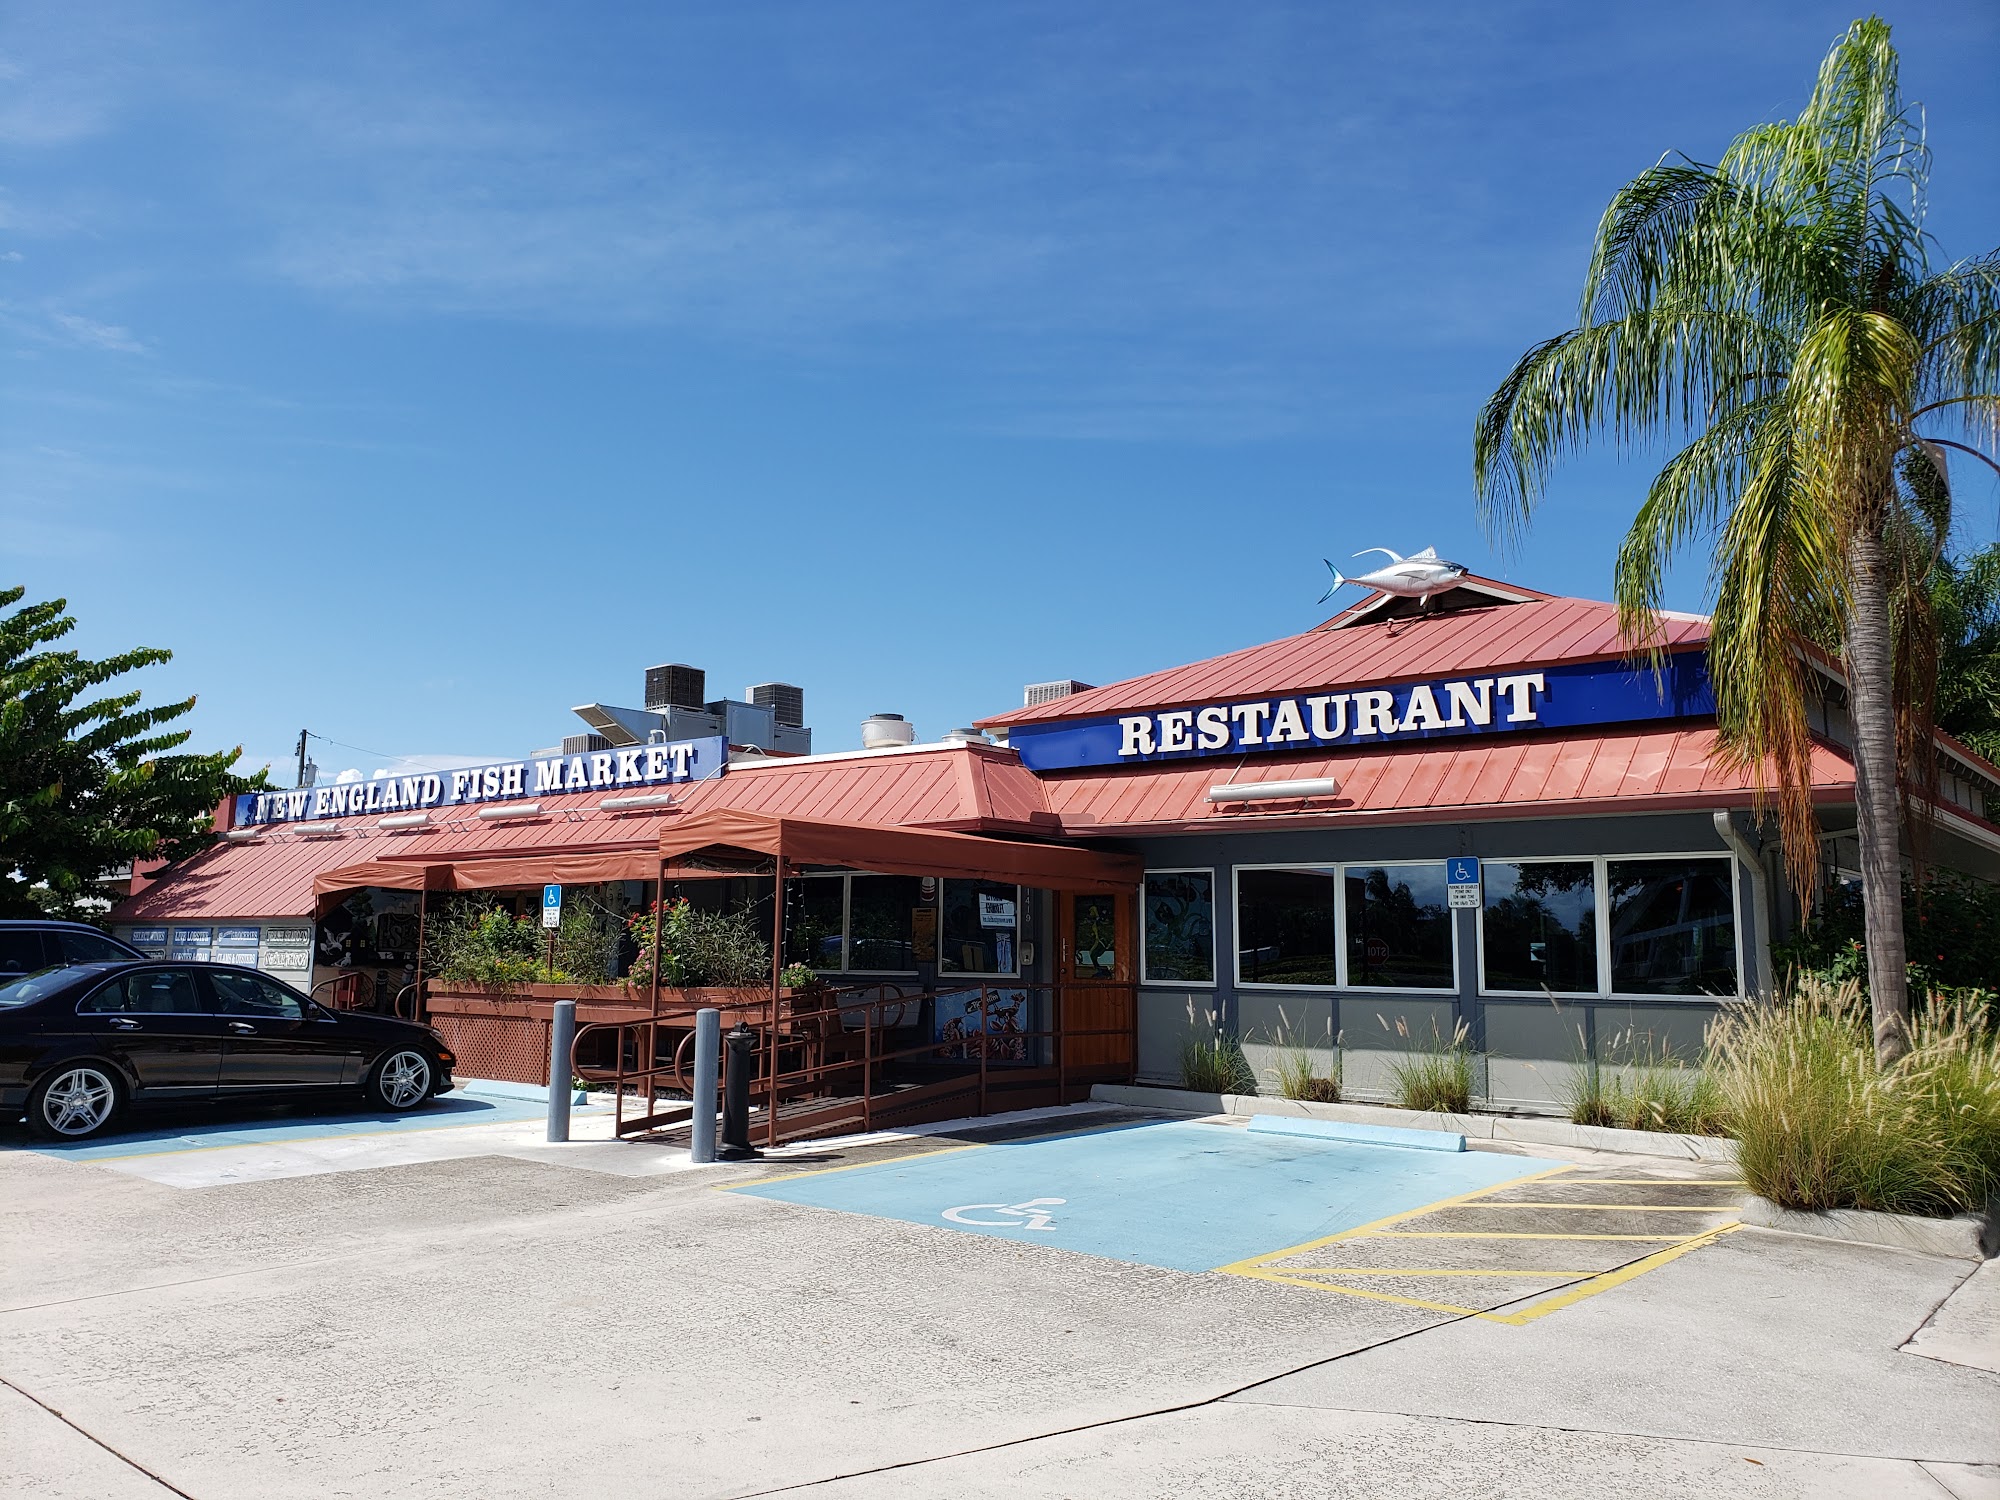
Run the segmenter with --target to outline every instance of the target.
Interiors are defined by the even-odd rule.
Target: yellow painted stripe
[[[1488,1202],[1471,1206],[1483,1209],[1505,1209],[1568,1210],[1614,1212],[1661,1212],[1709,1214],[1735,1212],[1735,1205],[1653,1205],[1518,1201],[1514,1202]]]
[[[1479,1313],[1480,1317],[1493,1321],[1520,1326],[1626,1283],[1683,1255],[1716,1242],[1720,1237],[1743,1227],[1739,1224],[1729,1224],[1691,1238],[1613,1271],[1605,1273],[1513,1313]]]
[[[928,1159],[986,1148],[993,1143],[975,1142],[931,1151],[910,1153],[901,1156],[757,1178],[744,1182],[712,1185],[713,1191],[728,1192],[867,1168]],[[739,1163],[716,1163],[734,1165]]]
[[[1283,1284],[1323,1293],[1334,1293],[1460,1316],[1475,1315],[1477,1309],[1378,1292],[1365,1289],[1305,1280],[1264,1270],[1248,1269],[1228,1273],[1279,1284]]]
[[[1604,1185],[1637,1186],[1740,1188],[1748,1185],[1740,1180],[1657,1178],[1637,1179],[1595,1178],[1576,1177],[1569,1180],[1569,1185],[1587,1186]]]
[[[1600,1273],[1589,1269],[1557,1269],[1536,1271],[1515,1269],[1497,1270],[1423,1267],[1406,1268],[1356,1267],[1304,1267],[1288,1266],[1283,1269],[1288,1273],[1351,1276],[1392,1276],[1416,1278],[1441,1277],[1476,1277],[1542,1279],[1562,1279],[1593,1276]]]
[[[1215,1269],[1218,1273],[1247,1275],[1269,1263],[1347,1239],[1365,1235],[1382,1227],[1421,1217],[1445,1208],[1464,1204],[1491,1193],[1541,1180],[1575,1170],[1572,1164],[1564,1164],[1542,1172],[1472,1191],[1368,1222],[1358,1227],[1291,1246],[1254,1255]]]
[[[1377,1231],[1354,1237],[1377,1239],[1497,1239],[1631,1241],[1658,1242],[1679,1240],[1681,1236],[1671,1235],[1496,1232],[1425,1231]]]

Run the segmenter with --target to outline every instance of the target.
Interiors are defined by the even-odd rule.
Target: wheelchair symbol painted
[[[1047,1209],[1067,1203],[1063,1198],[1038,1198],[1013,1205],[986,1203],[963,1205],[944,1210],[942,1216],[946,1221],[969,1227],[1020,1228],[1053,1231],[1054,1223]],[[971,1217],[982,1213],[1009,1217]]]

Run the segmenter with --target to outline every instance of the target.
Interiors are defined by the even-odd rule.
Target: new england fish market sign
[[[567,792],[632,790],[702,780],[721,774],[727,766],[727,741],[716,737],[536,759],[525,759],[411,776],[385,776],[343,784],[238,795],[234,818],[237,826],[298,822],[363,813],[392,813],[506,801]]]
[[[1582,663],[1335,691],[1330,690],[1011,726],[1007,740],[1029,770],[1044,771],[1312,749],[1374,747],[1419,740],[1577,728],[1703,716],[1715,711],[1703,653],[1691,651],[1670,657],[1660,676],[1625,662]]]

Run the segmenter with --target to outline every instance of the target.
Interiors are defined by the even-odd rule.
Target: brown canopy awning
[[[442,861],[373,861],[327,870],[313,878],[315,897],[362,887],[440,891],[462,891],[530,886],[548,883],[584,885],[619,880],[649,880],[658,877],[660,857],[653,849],[566,853],[553,852],[502,857],[471,857]]]
[[[363,887],[440,891],[484,890],[555,883],[577,885],[658,878],[663,865],[709,851],[786,859],[790,864],[838,866],[882,873],[985,879],[1052,889],[1117,892],[1136,888],[1143,868],[1138,857],[1065,846],[916,828],[817,821],[735,809],[718,809],[675,820],[661,836],[657,848],[536,853],[419,860],[376,860],[330,869],[313,877],[316,898]],[[691,862],[683,869],[667,868],[667,878],[716,874]]]
[[[659,857],[670,862],[708,850],[749,852],[786,860],[793,865],[831,865],[882,873],[984,879],[1062,890],[1120,892],[1137,888],[1144,866],[1139,857],[1061,845],[1018,842],[983,836],[906,827],[816,821],[738,809],[717,808],[673,821],[660,837]]]

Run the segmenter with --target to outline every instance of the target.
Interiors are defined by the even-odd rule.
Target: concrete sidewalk
[[[0,1432],[17,1492],[40,1497],[545,1497],[581,1486],[635,1496],[1217,1496],[1938,1496],[1991,1494],[2000,1457],[2000,1375],[1900,1350],[1965,1275],[1966,1264],[1743,1230],[1561,1314],[1518,1327],[1226,1276],[1184,1273],[708,1189],[800,1163],[628,1176],[515,1154],[465,1157],[184,1189],[98,1166],[12,1152],[0,1157],[0,1377]],[[935,1139],[822,1149],[827,1166],[933,1148]]]

